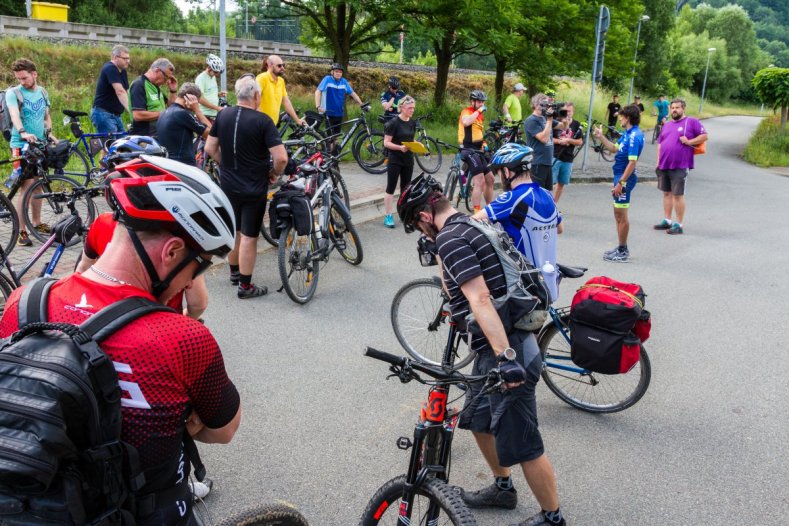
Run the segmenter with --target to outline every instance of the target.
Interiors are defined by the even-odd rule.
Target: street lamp
[[[708,72],[710,61],[711,53],[717,50],[716,48],[712,47],[708,49],[708,57],[706,66],[705,71],[705,75],[703,83],[699,109],[699,115],[701,114],[703,106],[705,91]]]
[[[637,58],[637,54],[639,41],[640,37],[640,30],[642,22],[650,20],[650,17],[647,15],[642,15],[639,20],[637,30],[637,37],[635,46],[634,59],[631,75],[631,80],[628,99],[628,103],[632,103],[632,99],[633,91],[635,70]]]

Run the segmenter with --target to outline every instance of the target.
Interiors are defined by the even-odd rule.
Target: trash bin
[[[60,4],[45,2],[32,2],[32,18],[36,19],[53,21],[68,22],[68,12],[69,6]]]

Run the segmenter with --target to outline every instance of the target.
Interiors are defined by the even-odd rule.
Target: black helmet
[[[390,76],[388,80],[388,86],[393,89],[399,89],[400,87],[400,82],[398,78],[394,76]]]
[[[411,182],[411,184],[405,188],[398,199],[397,208],[398,215],[404,227],[405,233],[410,233],[414,231],[414,227],[412,223],[416,215],[417,211],[430,201],[432,196],[436,200],[441,196],[442,187],[432,176],[421,174]]]
[[[345,69],[342,64],[338,63],[334,63],[331,67],[331,71],[338,70],[340,70],[344,72]]]
[[[470,93],[469,98],[471,100],[486,101],[487,99],[486,94],[481,90],[474,90]]]

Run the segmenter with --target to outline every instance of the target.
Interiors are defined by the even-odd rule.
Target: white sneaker
[[[189,488],[195,499],[204,499],[210,492],[212,488],[213,482],[210,478],[205,478],[202,482],[195,480],[189,482]]]

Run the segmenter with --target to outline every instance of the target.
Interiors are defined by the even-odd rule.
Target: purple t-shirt
[[[658,168],[662,170],[681,169],[694,169],[694,162],[693,147],[682,144],[680,140],[682,136],[692,139],[700,135],[707,133],[701,122],[694,118],[686,117],[678,121],[669,120],[664,124],[658,141],[660,145]]]

